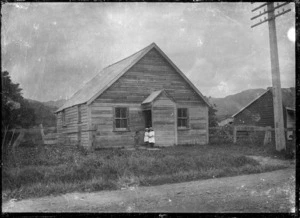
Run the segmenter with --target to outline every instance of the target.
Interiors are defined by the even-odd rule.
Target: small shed
[[[79,90],[60,108],[56,111],[57,117],[57,128],[60,141],[74,144],[78,144],[90,148],[119,147],[129,147],[134,145],[134,137],[137,132],[141,135],[143,135],[145,127],[153,127],[155,134],[156,145],[161,146],[171,146],[179,144],[204,144],[208,143],[208,109],[210,104],[196,87],[192,83],[154,42],[148,46],[128,57],[105,68],[95,77],[88,82]]]
[[[268,127],[274,128],[274,115],[273,98],[272,89],[270,88],[255,99],[243,108],[238,112],[232,116],[233,120],[233,125],[241,125],[258,126],[265,127],[270,126]],[[290,129],[295,130],[295,109],[287,107],[283,104],[284,127]]]

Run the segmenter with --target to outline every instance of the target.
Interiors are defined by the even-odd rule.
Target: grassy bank
[[[3,166],[2,183],[3,194],[2,195],[3,200],[11,198],[21,198],[36,197],[59,194],[76,191],[94,191],[116,189],[136,185],[140,185],[144,186],[195,180],[264,172],[282,168],[282,166],[262,166],[256,161],[244,155],[257,155],[268,154],[268,152],[258,147],[252,147],[232,145],[209,145],[199,146],[178,146],[155,151],[141,150],[134,151],[118,150],[100,150],[87,154],[73,147],[52,146],[50,147],[43,146],[35,147],[22,147],[18,148],[16,161],[13,166],[8,163]]]

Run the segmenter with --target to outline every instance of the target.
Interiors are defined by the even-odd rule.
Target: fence
[[[261,144],[265,145],[269,143],[274,143],[275,137],[275,129],[270,127],[248,126],[233,126],[229,125],[227,126],[217,127],[213,127],[209,128],[210,143],[230,143],[245,142],[249,142],[253,144]],[[295,136],[295,130],[291,128],[287,128],[289,129],[285,129],[287,142],[288,141],[294,141],[293,137]]]
[[[232,143],[233,141],[233,127],[228,125],[229,126],[211,127],[209,129],[209,139],[210,143],[214,144],[225,143]]]
[[[263,136],[263,144],[265,145],[274,141],[275,135],[275,129],[270,127],[249,126],[248,126],[234,126],[233,129],[233,143],[237,143],[237,139],[240,138],[244,137],[243,136],[243,133],[251,137],[255,136],[259,138],[262,138]],[[288,141],[292,141],[295,134],[295,130],[292,128],[287,128],[286,130],[285,128],[286,138]]]
[[[23,134],[22,139],[19,140],[22,145],[35,145],[39,144],[52,145],[57,143],[57,138],[56,127],[48,127],[44,128],[41,123],[40,127],[36,127],[28,129],[16,129],[9,131],[12,133],[18,135],[21,133]]]

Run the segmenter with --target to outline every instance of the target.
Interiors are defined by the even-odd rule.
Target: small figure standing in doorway
[[[144,142],[145,146],[148,146],[149,142],[149,130],[147,127],[145,130],[144,138]]]
[[[149,130],[149,141],[150,147],[154,147],[155,141],[155,133],[152,127],[150,127]]]

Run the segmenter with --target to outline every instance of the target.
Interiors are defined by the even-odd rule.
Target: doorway
[[[143,111],[145,123],[145,128],[153,127],[152,126],[152,115],[151,110],[145,110]]]

